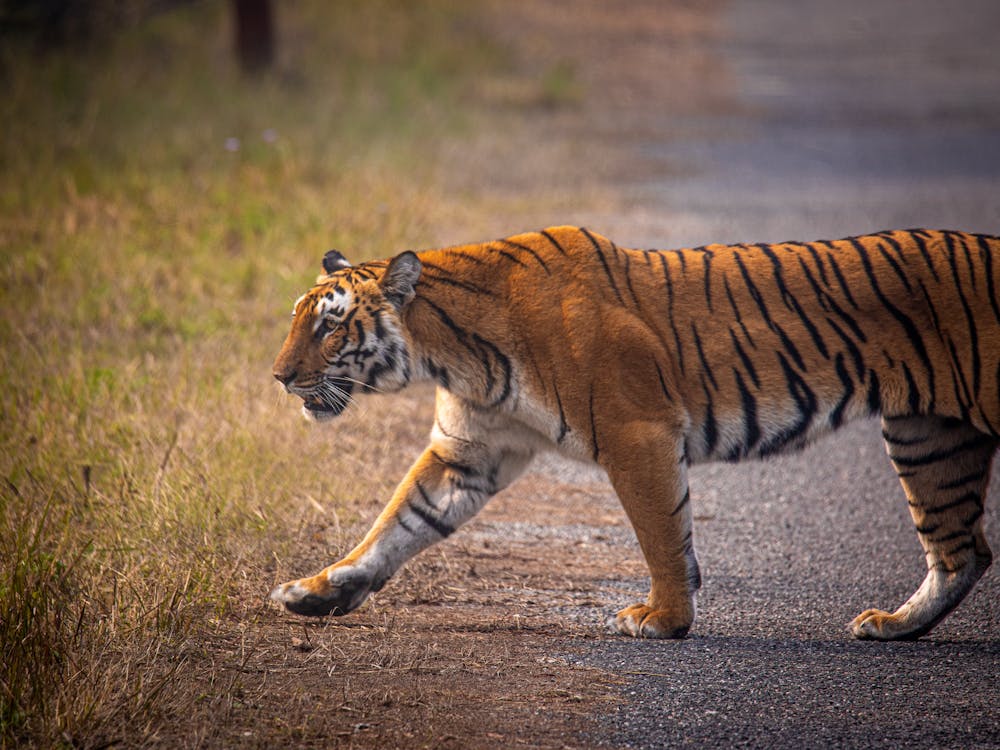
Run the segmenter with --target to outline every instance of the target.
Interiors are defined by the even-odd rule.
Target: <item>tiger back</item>
[[[324,275],[297,304],[295,323],[274,365],[274,376],[302,398],[308,416],[335,416],[358,390],[395,390],[420,379],[439,385],[431,444],[410,470],[364,540],[342,560],[311,577],[280,585],[271,596],[303,614],[345,614],[382,586],[406,559],[454,530],[518,475],[536,452],[553,449],[603,466],[632,523],[652,576],[648,598],[619,612],[614,623],[622,633],[647,637],[680,637],[691,627],[700,575],[693,545],[687,467],[695,462],[763,457],[799,448],[860,415],[881,414],[887,449],[900,478],[927,558],[927,577],[912,597],[893,613],[869,609],[849,626],[859,638],[913,638],[927,632],[961,601],[991,562],[982,528],[983,501],[1000,428],[1000,317],[994,261],[1000,241],[992,236],[919,230],[888,232],[834,241],[723,246],[667,251],[629,250],[585,229],[559,227],[491,242],[402,255],[353,268],[339,257],[324,264]]]

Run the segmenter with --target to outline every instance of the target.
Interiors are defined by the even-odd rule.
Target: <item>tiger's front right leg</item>
[[[284,583],[273,590],[269,596],[297,614],[315,616],[347,614],[361,605],[373,591],[377,593],[402,564],[422,550],[447,537],[459,526],[477,513],[493,495],[517,477],[533,455],[523,447],[519,450],[468,440],[436,436],[411,468],[363,540],[346,557],[313,576]]]

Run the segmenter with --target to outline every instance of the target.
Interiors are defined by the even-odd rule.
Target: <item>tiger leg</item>
[[[379,591],[402,564],[422,550],[447,537],[460,525],[476,514],[492,496],[519,475],[530,459],[532,452],[525,450],[490,450],[484,444],[441,439],[433,441],[411,468],[363,540],[346,557],[313,576],[282,584],[271,592],[271,599],[283,603],[287,609],[298,614],[317,616],[347,614],[362,604],[370,593]]]
[[[852,621],[849,629],[857,638],[888,640],[917,638],[927,633],[960,603],[991,563],[992,555],[982,530],[982,517],[992,458],[999,441],[958,420],[927,416],[883,419],[883,431],[888,451],[904,488],[921,543],[926,553],[928,572],[919,589],[894,614],[872,609],[864,612]]]
[[[700,576],[692,542],[692,520],[682,443],[665,425],[639,422],[620,426],[618,450],[612,451],[601,446],[599,461],[605,469],[634,529],[651,576],[651,589],[646,601],[626,607],[617,613],[613,626],[620,632],[635,637],[658,638],[683,638],[692,625],[695,614],[695,593],[700,585]]]

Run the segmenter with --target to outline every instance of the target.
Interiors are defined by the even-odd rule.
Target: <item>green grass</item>
[[[392,487],[405,443],[390,432],[413,417],[391,415],[380,401],[345,417],[334,438],[310,429],[269,379],[270,362],[285,333],[292,302],[315,276],[323,250],[336,246],[358,261],[433,241],[436,224],[456,210],[440,194],[434,151],[471,126],[464,100],[479,78],[503,69],[503,53],[481,35],[460,2],[278,3],[280,61],[275,72],[255,81],[239,76],[228,45],[227,4],[186,4],[119,35],[97,53],[63,52],[41,57],[12,45],[1,51],[5,95],[0,98],[0,365],[0,746],[142,744],[208,699],[177,678],[189,669],[195,642],[235,620],[253,618],[285,558],[318,522],[317,499],[345,523]],[[361,444],[374,459],[351,458]]]

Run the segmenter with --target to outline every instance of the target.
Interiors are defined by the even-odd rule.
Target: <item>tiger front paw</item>
[[[623,634],[639,638],[678,639],[682,638],[687,634],[693,622],[693,612],[688,612],[653,608],[644,604],[634,604],[618,612],[613,624],[617,631]]]
[[[868,609],[856,617],[848,626],[851,633],[857,638],[863,640],[904,640],[915,639],[924,633],[927,629],[915,627],[913,623],[906,621],[900,616],[877,609]]]
[[[291,612],[307,616],[344,615],[354,610],[362,604],[373,590],[377,590],[370,576],[359,570],[351,568],[331,568],[313,577],[300,579],[282,584],[273,589],[270,594],[270,599],[281,603]]]

